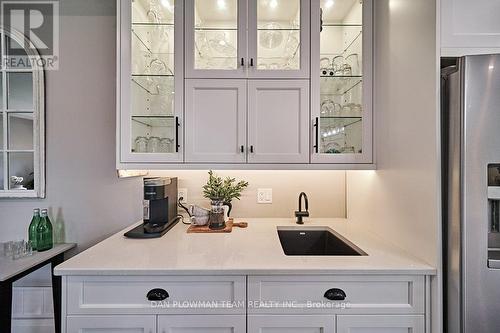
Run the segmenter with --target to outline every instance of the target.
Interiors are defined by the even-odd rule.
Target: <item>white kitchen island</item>
[[[230,234],[186,234],[187,226],[180,223],[159,239],[128,239],[120,232],[56,267],[55,273],[63,277],[63,331],[68,333],[103,332],[185,333],[206,332],[262,333],[269,332],[311,332],[336,333],[384,331],[424,333],[430,331],[430,276],[436,273],[435,268],[374,236],[356,228],[354,224],[342,219],[310,219],[302,226],[296,225],[293,219],[235,219],[250,223],[247,229],[234,228]],[[285,256],[279,240],[277,227],[290,227],[305,228],[328,227],[354,244],[367,254],[366,256]],[[327,291],[336,295],[335,300],[327,299]]]

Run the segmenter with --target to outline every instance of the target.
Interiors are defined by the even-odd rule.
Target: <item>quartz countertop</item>
[[[354,223],[344,219],[305,219],[305,225],[298,226],[293,219],[279,218],[260,219],[248,218],[236,218],[235,222],[248,221],[248,228],[233,228],[232,233],[214,233],[206,234],[186,233],[188,226],[180,222],[162,237],[153,239],[127,239],[122,234],[133,227],[126,228],[83,252],[71,258],[55,268],[55,275],[174,275],[185,274],[210,275],[219,274],[223,275],[282,274],[399,274],[432,275],[436,273],[436,269],[428,264],[381,239],[361,229]],[[367,254],[367,256],[286,256],[282,250],[277,231],[277,226],[282,227],[311,228],[326,227],[347,239]]]
[[[70,250],[75,247],[75,244],[55,244],[53,248],[49,250],[41,252],[37,252],[35,251],[32,255],[19,258],[20,259],[13,259],[4,257],[0,257],[0,281],[5,281],[10,279],[38,265],[47,261],[60,254]]]

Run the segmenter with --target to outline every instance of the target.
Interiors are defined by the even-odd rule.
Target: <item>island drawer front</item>
[[[296,313],[305,314],[409,314],[424,314],[425,296],[425,281],[424,276],[407,276],[393,275],[389,276],[369,275],[306,275],[296,276],[274,275],[276,276],[248,276],[248,312],[258,314],[292,314]],[[326,298],[327,291],[341,298],[342,293],[346,294],[344,299],[330,300]]]
[[[69,276],[66,281],[66,306],[68,315],[85,314],[244,314],[246,310],[246,276],[80,276]],[[157,299],[161,295],[166,296],[165,291],[169,296],[163,300]],[[147,300],[148,292],[151,299],[155,298],[157,300]]]

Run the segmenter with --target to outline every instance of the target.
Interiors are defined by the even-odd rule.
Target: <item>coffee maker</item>
[[[142,224],[126,232],[125,236],[131,238],[154,238],[161,237],[179,221],[180,217],[177,212],[177,206],[178,202],[177,193],[177,178],[155,177],[157,178],[144,178],[143,222]]]

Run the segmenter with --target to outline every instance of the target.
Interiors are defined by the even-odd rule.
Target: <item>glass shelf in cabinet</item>
[[[173,85],[174,75],[131,75],[131,81],[139,87],[151,95],[162,95],[162,89],[165,88],[172,87],[169,91],[173,91]]]
[[[150,127],[174,127],[174,116],[161,116],[154,115],[150,116],[131,116],[132,120],[140,124]]]
[[[364,76],[360,75],[320,75],[321,78],[360,78],[360,79]]]
[[[320,116],[321,119],[360,119],[363,117],[361,116]]]
[[[299,31],[302,29],[298,28],[259,28],[256,30],[261,31]]]
[[[335,77],[322,77],[320,80],[320,94],[325,95],[342,95],[348,92],[363,82],[362,77]]]
[[[236,31],[239,29],[235,27],[234,28],[228,27],[195,27],[195,31]]]
[[[323,23],[322,26],[325,27],[360,27],[364,26],[362,24],[354,23]]]
[[[174,77],[174,74],[131,74],[132,77],[164,77],[168,78],[170,77]]]
[[[132,26],[159,26],[174,27],[174,24],[172,23],[165,23],[143,22],[132,22]]]
[[[335,118],[333,117],[329,118],[326,118],[329,121],[326,121],[322,122],[321,127],[327,127],[331,126],[342,127],[347,127],[357,123],[362,122],[362,117],[346,117],[342,118],[338,117]],[[321,120],[326,119],[322,117],[321,116]]]
[[[360,39],[362,35],[362,31],[358,31],[360,32],[348,43],[347,42],[347,47],[344,48],[344,54],[347,54],[351,47]]]
[[[131,30],[132,36],[137,40],[139,45],[137,48],[143,49],[151,54],[167,54],[172,53],[173,45],[173,39],[174,35],[173,26],[164,26],[158,25],[154,26],[142,25],[137,26],[133,26]]]

